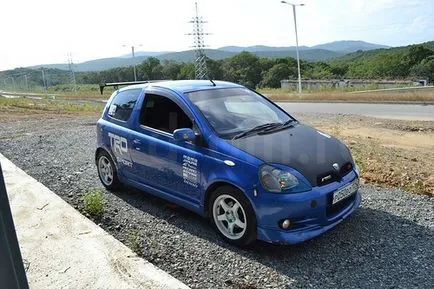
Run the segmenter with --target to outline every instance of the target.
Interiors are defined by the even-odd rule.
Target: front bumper
[[[258,192],[258,196],[254,206],[256,213],[258,226],[257,229],[257,238],[267,242],[283,244],[296,244],[320,235],[334,227],[347,217],[351,215],[360,205],[361,201],[361,194],[358,192],[339,204],[334,206],[331,205],[333,193],[338,189],[348,184],[359,176],[353,170],[343,178],[340,182],[336,182],[320,187],[315,187],[310,191],[302,193],[292,194],[274,194],[266,192]],[[291,219],[291,226],[286,230],[282,229],[278,224],[284,219]]]

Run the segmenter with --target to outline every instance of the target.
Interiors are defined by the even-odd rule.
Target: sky
[[[94,59],[123,55],[129,53],[133,44],[140,51],[180,51],[190,49],[193,41],[191,36],[184,35],[192,31],[192,24],[187,22],[195,15],[194,0],[128,0],[118,1],[104,0],[1,0],[0,5],[0,71],[17,67],[54,63],[66,63],[68,53],[72,54],[72,59],[76,63]],[[434,40],[434,0],[287,0],[293,3],[305,3],[304,7],[297,7],[297,20],[299,36],[299,45],[311,46],[339,40],[359,40],[392,46],[398,46],[424,42]],[[292,6],[281,4],[279,0],[198,0],[199,13],[207,23],[203,25],[205,31],[211,33],[204,38],[210,49],[229,45],[244,46],[257,45],[280,46],[295,46],[295,39]]]

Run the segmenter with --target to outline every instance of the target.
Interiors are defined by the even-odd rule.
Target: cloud
[[[428,15],[422,15],[415,18],[409,26],[408,24],[405,28],[406,32],[414,34],[420,34],[427,33],[431,28],[431,32],[434,28],[434,19],[432,16]]]

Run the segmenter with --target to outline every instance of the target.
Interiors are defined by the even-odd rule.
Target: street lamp
[[[293,4],[285,1],[281,1],[282,5],[283,4],[291,5],[293,9],[294,23],[295,27],[296,45],[297,67],[298,65],[298,93],[301,94],[302,92],[301,80],[300,63],[299,55],[298,40],[297,24],[296,17],[296,6],[303,6],[306,4]]]
[[[135,46],[131,46],[132,54],[133,63],[134,77],[134,81],[137,81],[136,67],[135,58]],[[122,45],[123,47],[127,47],[127,45]],[[138,45],[140,47],[143,45],[140,45],[142,44]]]
[[[10,76],[5,79],[11,79],[12,88],[14,92],[16,91],[15,78],[12,76]],[[6,84],[6,80],[4,80],[5,86]]]

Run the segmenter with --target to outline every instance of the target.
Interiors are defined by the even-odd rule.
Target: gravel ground
[[[105,192],[107,210],[103,217],[94,221],[117,238],[128,245],[140,255],[193,288],[431,288],[434,283],[433,265],[434,255],[434,199],[427,196],[411,194],[397,190],[380,188],[366,185],[361,187],[363,202],[360,210],[333,230],[320,237],[295,246],[277,246],[259,242],[247,249],[236,248],[224,243],[204,219],[188,211],[145,193],[130,189],[113,193]],[[0,152],[31,175],[51,189],[76,208],[82,210],[82,195],[91,188],[101,188],[94,163],[95,135],[95,117],[83,117],[0,123]]]

